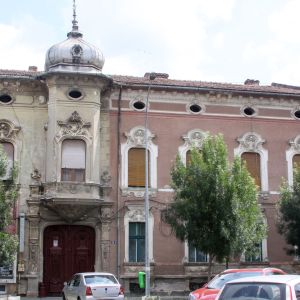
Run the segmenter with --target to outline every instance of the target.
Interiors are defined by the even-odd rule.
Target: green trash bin
[[[146,276],[145,272],[138,272],[138,277],[139,287],[142,289],[146,288],[145,287],[145,274]]]

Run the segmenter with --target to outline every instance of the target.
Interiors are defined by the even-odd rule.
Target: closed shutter
[[[247,169],[252,177],[253,177],[257,186],[261,187],[260,167],[260,156],[258,153],[250,152],[244,152],[241,157],[243,161],[247,162],[246,163]]]
[[[14,164],[14,148],[13,144],[12,144],[8,142],[1,142],[1,146],[3,147],[3,150],[7,157],[7,166],[6,173],[2,178],[1,176],[1,180],[6,180],[10,178],[11,178],[13,166]]]
[[[297,154],[293,156],[293,166],[294,168],[297,164],[297,167],[300,167],[300,154]]]
[[[191,160],[191,150],[188,150],[186,153],[186,166],[188,166],[190,164]]]
[[[145,187],[145,149],[143,148],[131,148],[128,153],[128,187]],[[148,150],[148,184],[150,187],[150,167],[149,169],[150,163],[150,154]]]

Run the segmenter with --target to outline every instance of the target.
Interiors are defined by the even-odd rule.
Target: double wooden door
[[[87,226],[69,225],[54,225],[46,228],[44,232],[44,260],[43,281],[43,285],[48,295],[57,295],[61,293],[64,282],[69,280],[74,273],[81,272],[90,272],[94,271],[95,255],[95,232],[93,228]]]

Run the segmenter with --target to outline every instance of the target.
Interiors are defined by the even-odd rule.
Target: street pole
[[[148,169],[149,171],[148,160],[149,162],[148,153],[148,110],[149,98],[151,87],[151,80],[155,79],[156,75],[155,73],[151,73],[150,72],[149,77],[150,82],[149,83],[146,101],[145,116],[145,135],[144,133],[145,141],[145,201],[144,205],[145,209],[145,294],[146,300],[150,295],[150,270],[149,249],[149,194],[149,174]]]

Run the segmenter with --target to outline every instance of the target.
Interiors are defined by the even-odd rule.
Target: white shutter
[[[85,169],[85,163],[86,157],[85,159],[86,146],[84,141],[80,140],[74,140],[67,140],[63,141],[62,148],[62,163],[61,167],[63,168],[76,169]]]

